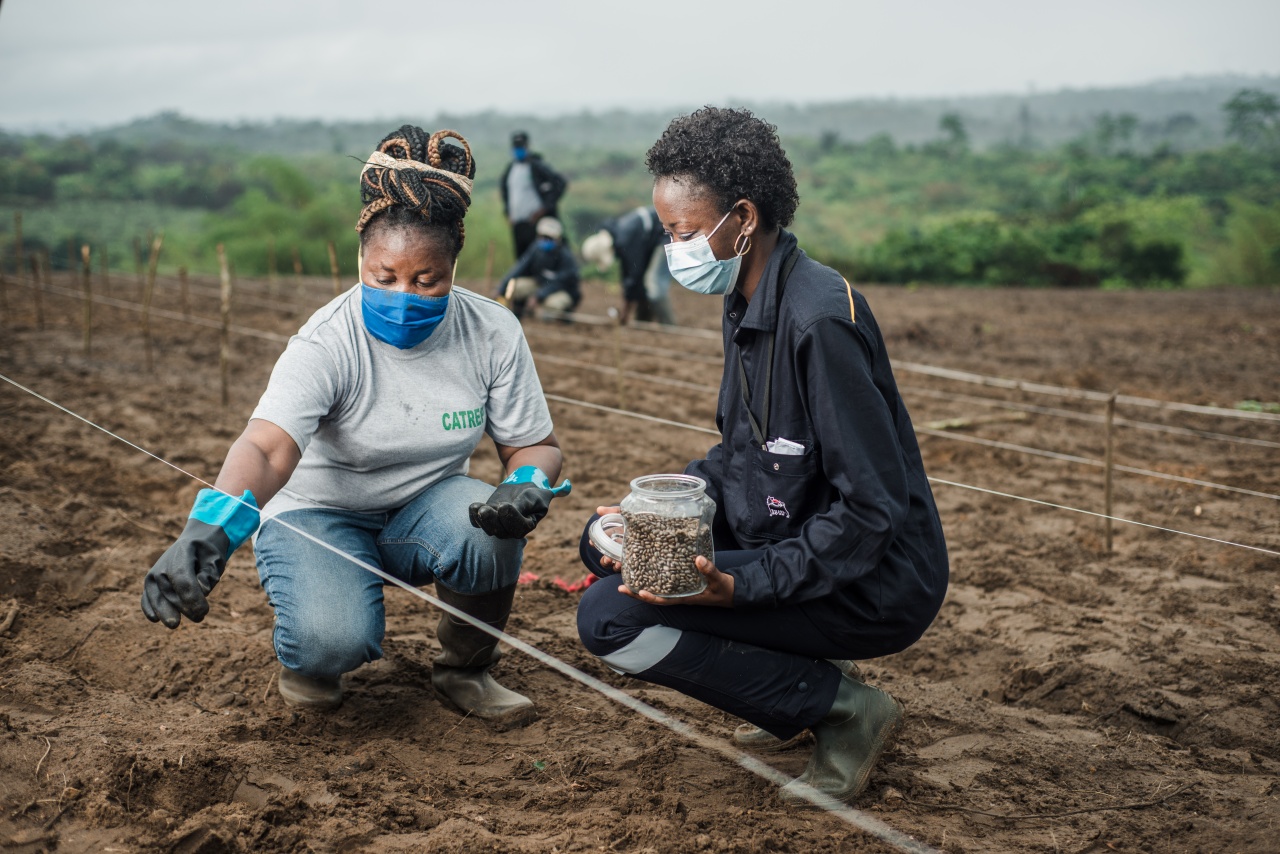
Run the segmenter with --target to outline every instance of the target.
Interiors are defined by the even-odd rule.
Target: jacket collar
[[[796,236],[780,228],[778,242],[768,260],[752,300],[749,304],[735,287],[726,301],[726,312],[741,311],[743,319],[739,327],[768,332],[773,331],[777,328],[779,276],[783,262],[797,243]]]

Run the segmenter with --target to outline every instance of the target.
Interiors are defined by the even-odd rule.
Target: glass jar
[[[715,501],[706,495],[706,483],[699,477],[682,474],[657,474],[639,477],[631,481],[631,493],[622,500],[620,508],[623,524],[622,581],[633,590],[645,590],[657,596],[671,598],[695,595],[706,589],[705,577],[696,569],[695,560],[699,554],[714,562],[714,554],[711,529],[716,509]]]

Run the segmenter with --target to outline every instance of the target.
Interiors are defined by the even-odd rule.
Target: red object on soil
[[[554,585],[567,592],[574,593],[583,591],[596,581],[598,577],[593,574],[589,573],[581,580],[574,583],[570,583],[558,576],[552,581]]]
[[[532,584],[540,579],[539,575],[533,572],[525,571],[518,576],[517,583],[520,585]]]

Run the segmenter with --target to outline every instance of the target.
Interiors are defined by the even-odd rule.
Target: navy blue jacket
[[[579,268],[575,256],[565,243],[559,243],[552,250],[545,250],[540,247],[541,238],[537,238],[501,280],[496,293],[500,294],[505,292],[507,284],[514,277],[531,277],[538,280],[537,300],[541,302],[557,291],[567,291],[573,301],[570,311],[581,301]]]
[[[898,392],[883,339],[865,299],[835,272],[800,253],[779,301],[779,271],[796,242],[795,236],[783,231],[749,305],[735,288],[725,297],[723,323],[725,362],[716,417],[722,441],[685,470],[707,480],[709,494],[717,501],[716,548],[764,549],[761,559],[733,569],[735,607],[774,607],[836,596],[843,612],[859,623],[858,634],[871,644],[883,643],[883,655],[904,648],[919,637],[938,612],[946,590],[949,570],[944,535],[909,416]],[[803,445],[803,455],[773,454],[756,442],[742,397],[738,358],[741,354],[756,419],[763,418],[767,333],[775,332],[771,400],[766,440],[784,438]]]
[[[646,298],[645,283],[645,274],[655,250],[665,242],[665,236],[655,209],[650,206],[637,208],[625,214],[602,223],[600,227],[612,236],[615,256],[619,260],[621,275],[621,283],[624,299],[629,302],[640,302]]]

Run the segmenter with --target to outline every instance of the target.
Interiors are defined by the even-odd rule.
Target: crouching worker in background
[[[497,294],[499,301],[507,305],[517,317],[523,316],[528,302],[531,298],[547,312],[554,315],[573,311],[581,300],[579,268],[572,252],[563,240],[563,227],[559,219],[544,216],[536,225],[537,238],[507,273],[499,284]]]
[[[452,130],[431,134],[408,125],[385,137],[361,173],[361,283],[316,312],[289,342],[243,434],[232,445],[213,488],[200,491],[185,530],[145,577],[142,607],[146,617],[175,629],[184,617],[199,623],[208,611],[207,597],[233,551],[253,534],[259,577],[275,613],[274,647],[281,664],[278,689],[289,705],[332,709],[342,702],[341,675],[380,657],[385,624],[382,579],[345,556],[350,555],[416,587],[434,583],[436,598],[481,622],[502,630],[511,609],[526,536],[545,515],[552,497],[568,490],[568,482],[552,490],[563,460],[527,344],[512,314],[485,297],[452,286],[475,169],[468,144]],[[496,638],[447,612],[440,619],[432,680],[436,693],[455,708],[504,728],[526,724],[536,716],[530,700],[498,684],[488,672],[498,658]],[[497,488],[467,476],[470,455],[487,432],[508,474]]]
[[[772,127],[746,111],[707,108],[673,121],[647,155],[657,213],[671,240],[666,248],[672,276],[690,291],[721,296],[725,361],[716,420],[722,440],[684,470],[703,479],[717,505],[712,532],[715,559],[695,558],[707,589],[685,598],[664,598],[619,584],[615,565],[583,537],[581,555],[590,570],[610,580],[589,586],[578,607],[578,630],[585,646],[612,668],[648,682],[668,686],[748,721],[733,737],[742,746],[775,747],[810,728],[816,746],[800,781],[842,800],[862,792],[876,762],[903,722],[903,708],[892,696],[861,681],[848,661],[895,654],[916,642],[935,618],[948,585],[948,564],[943,532],[908,414],[896,386],[884,342],[866,301],[834,271],[808,258],[787,230],[799,201],[792,169]],[[780,792],[785,801],[799,799],[794,782]]]

